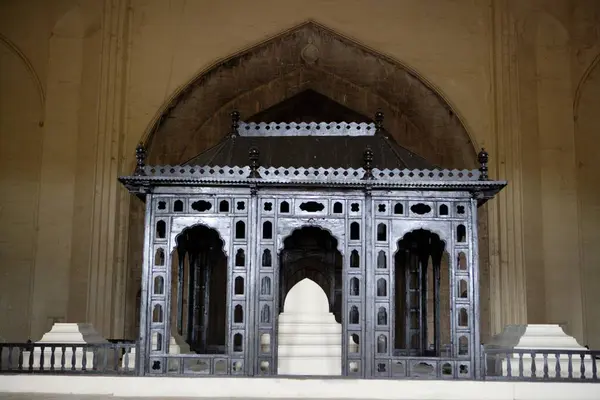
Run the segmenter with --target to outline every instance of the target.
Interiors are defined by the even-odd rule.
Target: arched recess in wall
[[[579,96],[576,102],[575,117],[575,139],[576,153],[579,208],[580,240],[582,251],[582,278],[584,309],[584,324],[586,343],[593,349],[600,349],[600,322],[597,317],[597,310],[600,303],[600,293],[595,284],[600,281],[600,250],[597,244],[600,242],[600,175],[597,171],[598,143],[600,139],[600,114],[597,109],[600,101],[600,53],[582,79],[578,92]]]
[[[345,37],[310,20],[253,47],[225,59],[199,75],[176,96],[157,120],[146,138],[149,164],[175,164],[184,162],[220,140],[229,131],[231,110],[238,109],[243,120],[258,119],[281,112],[282,104],[296,101],[304,95],[323,98],[348,110],[346,114],[369,120],[378,109],[385,113],[385,127],[400,144],[428,159],[433,164],[449,168],[475,168],[477,152],[469,134],[452,107],[432,87],[401,63]],[[134,202],[131,209],[130,240],[143,236],[140,205]],[[133,265],[141,265],[139,246],[130,246],[129,258]],[[482,267],[488,267],[487,240],[482,246]],[[482,237],[487,238],[487,223],[480,227]]]
[[[527,284],[527,315],[529,323],[546,323],[550,321],[560,321],[566,324],[569,333],[581,337],[581,298],[572,294],[580,292],[578,236],[577,227],[576,181],[573,115],[572,110],[573,97],[572,93],[570,39],[569,32],[561,22],[550,14],[543,12],[535,12],[522,24],[518,49],[519,71],[519,103],[521,130],[521,152],[523,183],[523,215],[527,215],[528,223],[524,226],[523,237],[524,264]],[[552,229],[560,225],[560,230]]]
[[[30,310],[31,290],[30,283],[33,276],[33,269],[35,257],[38,201],[42,138],[42,129],[39,124],[42,111],[40,100],[40,88],[32,77],[32,71],[24,65],[24,59],[12,49],[6,46],[0,45],[0,185],[2,194],[0,198],[0,225],[6,228],[0,231],[0,317],[0,336],[8,342],[20,342],[29,339],[31,315]]]
[[[44,113],[43,115],[45,104],[45,90],[37,73],[30,60],[13,41],[1,33],[0,34],[0,43],[16,56],[21,62],[23,66],[28,72],[37,90],[40,108],[39,123],[40,128],[44,123]]]
[[[33,337],[38,337],[46,331],[46,319],[50,316],[73,321],[94,321],[96,329],[101,329],[85,309],[89,299],[89,264],[92,240],[80,227],[89,226],[91,222],[94,175],[93,163],[97,129],[98,68],[100,57],[100,20],[102,5],[97,2],[86,1],[74,6],[57,19],[48,40],[48,63],[46,77],[46,106],[41,166],[39,215],[42,222],[37,233],[37,247],[32,309],[33,319],[38,324],[31,327]],[[71,252],[56,252],[62,246],[66,246]],[[48,279],[49,273],[53,274],[53,279]],[[56,190],[58,184],[61,188],[60,192]]]

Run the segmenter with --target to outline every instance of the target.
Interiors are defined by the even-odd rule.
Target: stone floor
[[[44,394],[20,393],[16,394],[4,393],[0,393],[0,400],[160,400],[190,400],[197,399],[208,400],[204,398],[184,397],[118,397],[103,395],[75,395],[53,394]],[[244,399],[240,398],[234,400],[251,400],[249,399]],[[221,398],[218,400],[227,400],[229,399]],[[294,400],[292,399],[284,399],[287,400]]]
[[[124,397],[118,397],[103,395],[79,395],[49,394],[18,393],[13,394],[9,393],[0,393],[0,400],[198,400],[196,399],[209,400],[202,397]],[[237,398],[233,399],[219,398],[219,400],[256,400],[255,398],[251,399]],[[280,399],[283,400],[302,400],[300,399]],[[272,400],[279,400],[277,399],[269,399]]]
[[[182,397],[118,397],[103,395],[75,395],[53,394],[44,394],[20,393],[16,394],[4,393],[0,393],[0,400],[160,400],[189,400],[198,399],[207,400],[204,398]],[[221,398],[218,400],[227,400],[229,399]],[[246,400],[241,398],[236,400]],[[292,399],[284,399],[287,400],[294,400]]]
[[[20,393],[16,394],[4,393],[0,393],[0,400],[200,400],[210,400],[203,397],[123,397],[118,397],[103,395],[82,395],[46,394]],[[258,400],[255,398],[220,398],[217,400]],[[302,400],[300,399],[287,398],[285,399],[268,399],[271,400]]]

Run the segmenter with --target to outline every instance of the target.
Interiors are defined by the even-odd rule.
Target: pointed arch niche
[[[173,164],[184,163],[207,148],[215,144],[229,132],[231,110],[239,110],[244,121],[285,121],[308,122],[314,120],[338,120],[369,121],[375,110],[381,110],[386,114],[385,127],[402,145],[426,158],[430,163],[447,168],[473,168],[477,167],[476,150],[466,129],[455,112],[436,90],[399,61],[392,59],[311,20],[283,32],[262,43],[226,58],[208,70],[202,72],[168,104],[147,133],[148,164]],[[143,213],[139,202],[131,202],[130,238],[135,241],[143,226]],[[481,265],[488,267],[487,218],[485,210],[480,210],[480,230],[484,243],[480,243]],[[486,304],[489,285],[486,271],[482,271],[483,310],[489,308]],[[131,261],[141,252],[141,247],[130,246]],[[484,334],[488,331],[489,317],[486,313],[482,326]]]

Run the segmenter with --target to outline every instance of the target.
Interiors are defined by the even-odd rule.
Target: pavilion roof
[[[388,133],[374,123],[323,122],[321,123],[241,123],[233,128],[231,133],[219,143],[186,162],[185,165],[220,166],[242,166],[249,165],[249,153],[252,148],[257,149],[259,153],[259,165],[266,167],[340,168],[361,168],[364,164],[365,151],[369,148],[372,153],[372,167],[380,169],[435,169],[436,167],[420,156],[399,145]]]
[[[318,123],[239,123],[239,113],[233,112],[231,131],[221,142],[181,165],[145,165],[146,152],[141,144],[136,150],[137,166],[133,176],[123,176],[118,179],[131,191],[142,198],[154,187],[242,186],[261,187],[310,187],[359,189],[463,191],[472,192],[480,206],[506,186],[506,181],[490,181],[487,174],[488,155],[483,148],[478,157],[480,169],[444,169],[431,165],[423,158],[396,143],[382,127],[383,114],[377,113],[375,123],[324,122]]]

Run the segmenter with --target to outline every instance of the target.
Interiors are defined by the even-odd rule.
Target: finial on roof
[[[377,133],[381,132],[383,129],[383,124],[384,116],[383,112],[379,111],[377,111],[375,115],[375,117],[376,133]]]
[[[251,169],[250,178],[260,178],[260,174],[258,173],[260,152],[259,152],[258,148],[254,147],[253,147],[249,149],[250,169]]]
[[[136,148],[136,157],[137,163],[134,175],[137,176],[145,175],[144,168],[145,167],[146,151],[142,143],[140,143]]]
[[[364,162],[363,167],[365,171],[364,176],[363,174],[363,179],[373,179],[372,169],[373,153],[372,149],[368,146],[367,146],[363,154],[363,160]]]
[[[479,180],[488,180],[488,169],[487,162],[488,164],[489,155],[485,150],[483,147],[480,152],[478,154],[478,161],[480,164],[480,169],[479,167],[480,175]]]
[[[239,126],[240,114],[237,110],[235,110],[230,113],[231,118],[231,130],[230,135],[233,137],[237,137],[239,134],[238,130]]]

